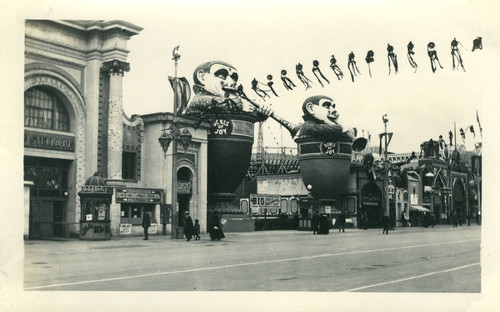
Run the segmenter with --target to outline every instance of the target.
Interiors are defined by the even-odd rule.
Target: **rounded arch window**
[[[29,127],[46,129],[69,132],[70,130],[69,115],[61,100],[55,93],[43,88],[34,87],[26,91],[24,95],[24,117],[25,115],[24,123],[25,127]]]

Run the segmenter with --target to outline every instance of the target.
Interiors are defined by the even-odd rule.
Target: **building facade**
[[[202,127],[193,129],[193,121],[181,118],[176,119],[177,125],[189,129],[193,136],[191,143],[185,150],[179,149],[178,161],[173,165],[171,155],[165,155],[158,141],[163,129],[170,127],[174,118],[172,114],[164,113],[128,117],[123,110],[122,80],[129,70],[127,42],[131,37],[139,34],[143,28],[123,21],[71,21],[27,20],[25,24],[24,119],[24,155],[25,221],[24,238],[81,237],[83,232],[80,226],[82,220],[87,221],[87,228],[92,228],[92,221],[100,221],[97,207],[86,206],[82,211],[79,194],[87,179],[96,173],[103,178],[112,192],[109,214],[111,235],[138,235],[142,234],[141,219],[146,212],[152,216],[151,234],[166,234],[171,230],[172,198],[172,172],[176,172],[178,179],[178,205],[172,205],[179,211],[190,210],[194,218],[199,218],[203,231],[206,225],[206,145],[207,129]]]

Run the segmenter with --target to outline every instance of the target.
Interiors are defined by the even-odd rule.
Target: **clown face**
[[[225,88],[236,89],[238,78],[238,74],[236,69],[232,67],[227,64],[215,63],[210,66],[209,71],[200,70],[195,74],[201,84],[204,86],[205,90],[215,95],[222,96],[227,92],[222,89]]]
[[[306,110],[308,114],[312,116],[316,119],[330,125],[338,125],[337,120],[339,116],[335,108],[334,100],[328,97],[318,97],[320,98],[315,98],[310,101],[306,102]]]

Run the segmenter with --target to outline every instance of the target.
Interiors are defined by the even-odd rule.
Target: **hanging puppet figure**
[[[273,87],[274,82],[272,81],[273,77],[270,73],[267,77],[268,81],[267,85],[268,85],[271,91],[272,91],[274,95],[278,97],[278,95],[275,91]]]
[[[352,81],[354,82],[354,76],[356,76],[356,71],[359,75],[360,74],[359,70],[357,67],[355,59],[355,55],[351,50],[351,52],[348,57],[348,66],[351,76]]]
[[[448,145],[453,146],[453,142],[452,144],[453,139],[453,135],[452,131],[449,131],[449,140],[450,144]]]
[[[461,56],[460,50],[459,50],[458,46],[459,44],[462,45],[455,37],[451,43],[451,51],[453,63],[453,69],[458,69],[460,66],[465,72],[465,70]],[[457,61],[457,65],[455,65],[455,60]]]
[[[254,78],[251,83],[252,85],[252,90],[254,90],[257,95],[263,99],[264,101],[266,97],[270,97],[267,93],[267,92],[261,89],[260,90],[259,84],[265,85],[264,84],[256,80],[256,78]]]
[[[371,78],[372,77],[371,72],[370,63],[374,62],[374,52],[371,50],[370,49],[367,53],[367,55],[365,59],[368,65],[369,70],[369,74]]]
[[[287,71],[283,69],[281,72],[281,79],[284,85],[287,90],[292,90],[294,89],[292,88],[297,86],[285,75],[287,75]]]
[[[306,86],[306,90],[310,88],[311,88],[310,82],[311,84],[312,82],[312,81],[306,77],[303,71],[303,65],[300,63],[299,62],[296,66],[296,73],[300,81]]]
[[[433,42],[429,42],[427,46],[428,55],[430,59],[431,64],[431,68],[433,72],[433,74],[436,70],[436,62],[438,63],[441,69],[443,69],[443,68],[440,63],[437,55],[437,51],[435,49],[435,43]]]
[[[313,73],[317,79],[318,81],[321,85],[323,88],[323,84],[322,82],[318,76],[319,73],[320,77],[324,79],[329,85],[329,80],[324,76],[319,68],[319,61],[315,60],[313,62],[313,67],[312,69]]]
[[[465,136],[465,132],[462,127],[461,129],[460,127],[460,133],[463,143],[465,143],[465,138],[466,140]]]
[[[414,45],[411,41],[410,41],[407,46],[407,57],[410,64],[415,70],[416,73],[418,67],[417,63],[413,60],[413,55],[416,53],[413,51]]]
[[[336,63],[337,63],[336,58],[332,54],[330,61],[330,67],[334,72],[339,80],[341,80],[343,77],[343,73]]]
[[[394,52],[394,47],[389,44],[387,46],[388,55],[389,73],[390,75],[391,71],[391,61],[393,65],[395,70],[395,73],[399,72],[398,71],[397,55]]]
[[[483,46],[482,45],[482,37],[477,37],[477,38],[473,40],[473,46],[472,51],[474,51],[474,50],[478,49],[482,50]]]

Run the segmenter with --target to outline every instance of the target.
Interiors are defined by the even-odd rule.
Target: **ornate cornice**
[[[102,63],[102,70],[105,72],[109,72],[110,75],[122,75],[123,77],[124,72],[128,72],[130,70],[130,66],[129,63],[121,61],[120,61],[116,59],[114,60]]]

